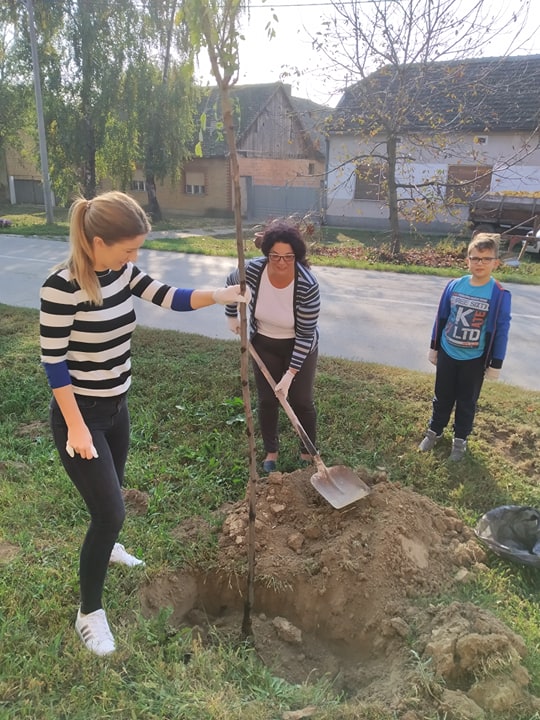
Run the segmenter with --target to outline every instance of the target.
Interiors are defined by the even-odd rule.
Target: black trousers
[[[452,411],[455,406],[454,423],[454,436],[465,440],[472,431],[477,404],[483,383],[485,370],[483,357],[470,360],[456,360],[447,355],[441,347],[438,353],[434,397],[432,403],[432,415],[429,426],[437,435],[441,434],[449,422]]]
[[[295,376],[289,390],[288,400],[310,440],[316,445],[316,430],[317,418],[313,395],[315,375],[319,350],[315,349],[306,358],[300,370]],[[279,452],[278,424],[280,403],[268,382],[253,360],[253,367],[258,397],[258,419],[263,442],[266,453]],[[256,333],[251,342],[277,384],[289,367],[295,339],[274,339]],[[307,449],[300,443],[300,453],[308,453]]]
[[[81,613],[90,613],[102,608],[102,595],[111,552],[121,530],[125,517],[125,508],[121,490],[129,446],[130,424],[126,395],[115,398],[95,398],[76,395],[77,401],[83,417],[90,431],[99,457],[89,460],[81,458],[77,453],[72,459],[66,451],[67,427],[61,412],[54,398],[51,402],[49,415],[54,441],[65,469],[84,501],[90,514],[90,524],[81,549],[79,566]]]

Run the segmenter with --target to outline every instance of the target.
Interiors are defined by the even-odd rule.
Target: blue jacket
[[[511,318],[511,294],[496,279],[490,301],[490,307],[486,321],[486,345],[484,355],[484,364],[486,368],[490,366],[497,369],[501,368],[505,357]],[[450,315],[450,299],[458,279],[454,279],[448,283],[441,296],[437,314],[432,331],[430,348],[439,351],[442,333]]]

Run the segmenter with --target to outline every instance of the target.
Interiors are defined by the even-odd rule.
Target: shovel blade
[[[356,475],[349,467],[341,466],[334,466],[317,471],[311,478],[311,483],[315,490],[321,495],[336,509],[341,509],[355,503],[370,494],[371,490],[369,486]]]

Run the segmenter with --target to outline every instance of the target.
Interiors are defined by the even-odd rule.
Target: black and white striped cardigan
[[[295,266],[295,273],[293,297],[293,309],[295,325],[295,341],[290,364],[291,368],[299,370],[308,354],[317,347],[319,338],[318,320],[320,311],[320,294],[318,281],[308,268],[297,262]],[[252,298],[250,304],[250,337],[254,336],[258,331],[255,311],[260,283],[262,274],[269,260],[264,256],[247,262],[245,267],[246,281],[252,292]],[[240,283],[238,268],[227,276],[226,286]],[[228,317],[235,317],[237,313],[237,305],[226,305],[225,312]]]

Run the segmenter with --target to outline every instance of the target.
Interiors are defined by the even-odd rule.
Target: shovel
[[[341,509],[355,503],[368,495],[371,491],[368,485],[361,480],[350,468],[341,465],[337,466],[327,467],[322,460],[318,451],[310,439],[287,400],[281,392],[277,396],[284,410],[301,440],[316,464],[317,471],[311,478],[311,484],[320,495],[336,509]],[[274,390],[276,383],[253,346],[249,342],[249,351],[261,371],[270,385]]]

